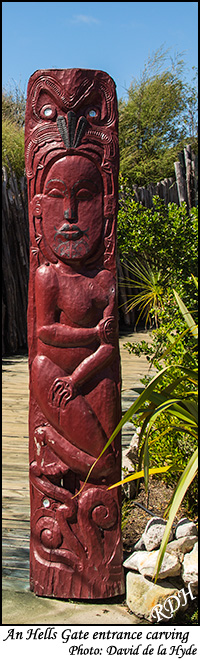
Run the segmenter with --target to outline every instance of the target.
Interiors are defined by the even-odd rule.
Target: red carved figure
[[[28,322],[30,384],[30,414],[29,419],[30,457],[31,529],[30,560],[31,588],[36,594],[61,598],[98,599],[124,594],[120,521],[120,493],[117,488],[109,492],[108,485],[120,479],[120,436],[104,453],[93,469],[84,489],[80,491],[88,472],[103,449],[120,418],[120,370],[117,325],[116,275],[115,258],[118,161],[117,115],[115,84],[105,72],[76,69],[38,71],[30,78],[27,96],[25,146],[29,201],[30,247],[30,266]]]

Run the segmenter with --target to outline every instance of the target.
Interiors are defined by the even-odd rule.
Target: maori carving
[[[71,69],[37,71],[30,78],[28,88],[25,127],[25,148],[29,203],[30,244],[30,262],[28,324],[30,385],[30,412],[29,417],[31,517],[30,568],[31,589],[40,595],[68,598],[98,599],[124,594],[120,521],[120,489],[107,490],[109,484],[120,479],[120,435],[107,449],[93,469],[84,489],[80,491],[90,468],[101,452],[120,418],[120,369],[117,324],[116,276],[115,257],[118,162],[117,107],[114,81],[105,73],[100,71]]]

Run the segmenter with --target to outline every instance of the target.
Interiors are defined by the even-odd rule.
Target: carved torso
[[[71,328],[92,328],[96,326],[102,318],[105,310],[108,306],[113,313],[113,304],[115,300],[115,283],[113,277],[109,271],[105,270],[85,276],[78,273],[68,274],[61,264],[54,265],[45,265],[39,268],[37,272],[36,283],[36,301],[38,301],[37,307],[39,315],[38,324],[38,353],[44,354],[53,360],[57,364],[62,366],[69,375],[80,362],[93,353],[98,348],[98,342],[96,338],[86,346],[54,347],[41,341],[39,332],[41,319],[43,315],[43,324],[46,325],[46,320],[62,324]],[[42,308],[42,316],[40,313],[41,302],[45,297],[45,307]]]

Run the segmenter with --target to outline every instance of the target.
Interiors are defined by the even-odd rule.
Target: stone
[[[124,561],[123,566],[127,569],[136,570],[134,571],[139,571],[138,566],[139,562],[139,558],[142,556],[140,555],[147,552],[143,551],[135,551]]]
[[[122,479],[126,478],[129,475],[133,474],[134,470],[135,470],[133,465],[127,454],[127,450],[122,453]],[[133,499],[136,493],[136,481],[132,480],[127,482],[122,485],[124,493],[128,499]]]
[[[161,543],[165,529],[166,525],[166,521],[160,517],[152,517],[148,522],[143,533],[142,538],[145,545],[146,550],[150,551],[155,549],[159,547]],[[173,537],[173,533],[171,529],[169,539],[171,541]]]
[[[142,537],[137,541],[139,542],[136,542],[133,548],[133,551],[145,550],[145,545]]]
[[[197,528],[195,523],[187,518],[182,518],[178,523],[176,527],[175,533],[175,537],[178,539],[184,537],[193,536],[197,536],[198,534]]]
[[[131,569],[137,571],[144,576],[153,577],[155,574],[156,565],[158,557],[159,550],[154,550],[150,552],[141,550],[135,552],[123,563],[125,568]],[[181,571],[181,564],[179,560],[176,555],[165,553],[159,574],[159,579],[163,579],[169,576],[176,576],[180,575]]]
[[[182,568],[182,578],[185,584],[187,586],[190,582],[191,584],[192,590],[196,595],[198,592],[198,542],[196,542],[191,552],[185,554],[183,563]]]
[[[136,431],[132,437],[129,447],[127,451],[127,456],[131,461],[133,464],[137,462],[138,460],[138,455],[139,441],[139,437],[140,429],[139,426],[136,430]]]
[[[168,581],[163,581],[162,585],[153,583],[140,574],[139,574],[132,571],[127,573],[126,580],[126,601],[129,608],[134,614],[141,618],[145,618],[149,621],[155,624],[156,615],[154,609],[158,604],[162,606],[168,598],[178,595],[180,589],[170,585]],[[165,623],[170,622],[169,617],[169,608],[166,611],[166,618]]]
[[[198,540],[198,537],[194,535],[195,536],[187,537],[182,537],[178,539],[175,539],[167,544],[166,548],[166,552],[174,554],[178,556],[178,557],[183,554],[188,553],[192,550],[195,544]]]

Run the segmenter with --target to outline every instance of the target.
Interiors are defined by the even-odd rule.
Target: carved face
[[[83,156],[69,155],[62,158],[52,165],[45,182],[42,203],[42,225],[45,238],[48,244],[56,256],[61,260],[67,263],[73,260],[82,261],[95,251],[101,239],[103,215],[103,204],[102,181],[100,174],[95,165]]]

